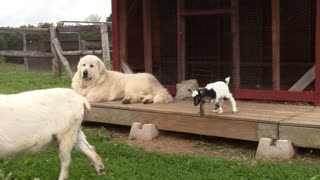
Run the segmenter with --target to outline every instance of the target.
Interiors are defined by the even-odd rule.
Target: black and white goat
[[[230,80],[230,77],[226,77],[225,82],[221,81],[219,81],[212,83],[208,84],[203,88],[199,88],[196,90],[190,90],[188,91],[192,92],[192,96],[194,101],[194,105],[196,106],[200,104],[202,102],[206,100],[209,100],[212,104],[214,101],[214,107],[213,112],[222,113],[223,113],[222,106],[223,101],[225,100],[229,100],[232,106],[232,110],[234,114],[238,111],[236,105],[236,103],[231,93],[230,93],[228,85]]]

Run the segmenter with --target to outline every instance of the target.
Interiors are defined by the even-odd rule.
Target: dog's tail
[[[90,104],[86,99],[86,98],[81,96],[81,97],[83,101],[83,105],[84,107],[85,113],[89,113],[90,109],[91,109],[91,105]]]
[[[225,80],[226,84],[229,85],[230,79],[230,77],[227,77]]]

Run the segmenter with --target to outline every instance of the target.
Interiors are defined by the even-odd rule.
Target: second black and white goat
[[[229,100],[232,106],[232,112],[235,113],[238,111],[237,109],[235,100],[229,90],[228,83],[229,85],[230,77],[226,77],[225,82],[221,81],[219,81],[212,83],[208,84],[203,88],[199,88],[196,90],[190,90],[188,91],[192,92],[192,96],[194,101],[194,105],[196,106],[203,102],[203,101],[208,100],[212,103],[214,103],[214,107],[213,112],[219,113],[223,113],[222,104],[225,100]]]

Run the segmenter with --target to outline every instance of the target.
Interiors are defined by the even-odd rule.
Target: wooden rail
[[[44,58],[53,57],[53,53],[49,52],[35,51],[16,51],[0,50],[0,56],[20,57],[27,57]],[[102,55],[102,50],[79,50],[77,51],[64,51],[61,53],[65,56],[82,56],[92,54]]]
[[[59,75],[60,71],[59,62],[60,61],[67,73],[69,78],[72,79],[73,73],[71,69],[68,61],[65,56],[79,56],[93,54],[98,54],[104,56],[102,58],[108,69],[112,69],[112,64],[110,59],[110,55],[108,35],[108,29],[107,24],[111,23],[101,23],[98,25],[90,25],[72,26],[68,26],[45,28],[20,28],[0,27],[0,33],[17,33],[22,35],[24,40],[23,47],[23,51],[9,50],[0,50],[0,56],[24,57],[25,61],[26,72],[28,69],[28,64],[27,57],[40,58],[52,58],[52,70],[55,77]],[[92,50],[80,49],[77,51],[63,51],[57,33],[89,32],[101,32],[101,42],[102,50]],[[28,51],[27,48],[26,38],[26,34],[30,34],[47,35],[50,37],[51,47],[51,52],[35,51]],[[81,41],[79,38],[79,44]]]
[[[18,28],[4,27],[0,27],[0,33],[21,33],[32,34],[42,34],[49,35],[50,31],[50,28]],[[88,25],[84,26],[67,26],[57,27],[57,32],[84,32],[88,31],[93,32],[99,32],[100,30],[100,25]]]
[[[47,28],[15,28],[5,27],[1,27],[0,29],[0,33],[18,33],[23,34],[21,33],[32,34],[49,34],[49,29]]]

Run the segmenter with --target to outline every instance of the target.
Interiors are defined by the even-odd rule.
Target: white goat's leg
[[[59,153],[61,169],[60,171],[59,180],[64,180],[68,178],[68,172],[71,161],[71,152],[76,140],[76,135],[77,129],[75,128],[73,128],[62,136],[63,137],[58,137],[59,147]]]
[[[234,98],[232,97],[231,97],[227,100],[229,100],[232,106],[232,110],[234,114],[235,113],[239,111],[238,110],[236,106],[236,102]]]
[[[212,100],[209,102],[213,103],[213,107],[214,107],[212,112],[213,112],[217,113],[218,111],[219,105],[217,101],[216,100]]]
[[[219,102],[218,114],[219,113],[223,113],[222,105],[224,101],[224,99],[220,99]]]
[[[218,114],[223,113],[222,106],[221,108],[222,102],[222,100],[216,99],[215,98],[214,104],[214,108],[213,112],[220,113]]]
[[[98,155],[93,147],[88,143],[84,134],[80,129],[77,136],[76,148],[78,149],[83,153],[91,160],[95,167],[99,175],[104,174],[105,172],[104,164],[103,164],[101,159],[99,155]]]
[[[60,152],[59,154],[60,160],[61,172],[60,170],[59,180],[66,180],[68,177],[68,171],[71,161],[71,154],[72,146],[71,146],[67,144],[63,145],[60,145]]]

